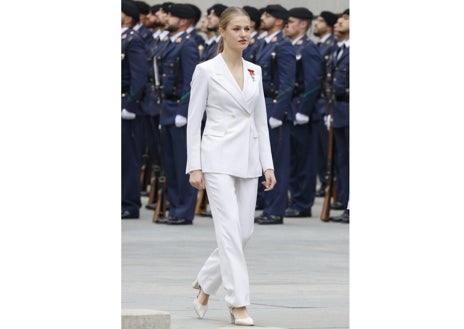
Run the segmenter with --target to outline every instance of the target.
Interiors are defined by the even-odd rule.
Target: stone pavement
[[[316,329],[338,329],[349,328],[349,224],[331,223],[322,222],[319,218],[322,205],[322,198],[317,198],[312,210],[313,218],[284,218],[284,225],[255,225],[255,231],[246,249],[246,256],[249,269],[251,304],[248,308],[257,328]],[[210,297],[209,308],[204,319],[197,319],[191,304],[197,292],[191,286],[199,269],[216,245],[212,218],[196,216],[193,226],[170,226],[151,223],[153,212],[144,208],[148,198],[142,198],[141,219],[122,221],[122,310],[145,309],[170,312],[172,329],[206,329],[237,328],[230,324],[228,312],[224,302],[224,293],[221,288],[217,295]],[[342,211],[331,211],[331,216],[339,215]]]

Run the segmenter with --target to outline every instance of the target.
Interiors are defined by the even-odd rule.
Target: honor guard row
[[[340,16],[325,10],[316,18],[308,8],[300,7],[288,10],[280,5],[270,5],[260,9],[249,6],[242,7],[250,17],[250,43],[243,53],[243,58],[262,67],[262,80],[265,97],[271,146],[277,184],[274,190],[265,193],[258,187],[257,209],[264,210],[254,221],[260,224],[283,224],[283,217],[311,217],[315,196],[326,196],[330,189],[328,202],[332,209],[347,210],[349,191],[349,9]],[[217,55],[217,47],[221,37],[219,30],[219,17],[228,6],[216,4],[207,9],[204,16],[195,5],[167,2],[149,7],[142,1],[122,0],[122,7],[122,191],[122,218],[139,218],[140,196],[151,183],[148,208],[158,210],[156,222],[177,225],[193,224],[198,193],[189,183],[185,173],[186,159],[186,125],[192,75],[197,64],[211,59]],[[333,155],[329,157],[329,134],[333,134]],[[314,35],[320,39],[317,45],[308,36],[311,26]],[[164,214],[165,207],[159,207],[162,202],[168,205],[169,215]],[[194,28],[201,20],[200,35]],[[319,179],[320,189],[315,191]]]

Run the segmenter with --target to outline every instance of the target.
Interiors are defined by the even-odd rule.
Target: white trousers
[[[214,295],[222,284],[226,292],[225,301],[228,307],[238,307],[250,305],[248,272],[243,250],[254,230],[254,218],[256,202],[258,178],[240,178],[224,174],[206,173],[204,175],[207,193],[213,219],[218,247],[213,251],[199,272],[197,279],[203,291],[209,295]]]

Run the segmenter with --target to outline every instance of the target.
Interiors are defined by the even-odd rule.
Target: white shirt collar
[[[320,40],[320,42],[324,43],[326,40],[327,42],[327,40],[331,35],[332,34],[328,33],[327,34],[323,36]]]
[[[130,28],[126,27],[122,27],[122,29],[121,34],[122,34]]]
[[[344,44],[346,48],[349,48],[350,44],[349,45],[349,40],[343,40],[345,41],[337,42],[337,46],[340,47],[342,47]]]
[[[273,34],[266,37],[265,38],[265,42],[268,43],[272,40],[272,38],[278,34],[278,33],[282,31],[280,30],[277,31],[273,33]]]
[[[160,35],[162,31],[160,30],[156,30],[158,31],[155,31],[152,35],[154,39],[157,39]]]
[[[207,45],[211,45],[211,44],[215,39],[215,37],[211,37],[211,38],[205,41],[205,42]]]
[[[159,36],[160,40],[163,40],[169,33],[169,31],[165,30],[163,30],[160,34]]]
[[[258,37],[258,39],[261,39],[266,37],[268,33],[269,32],[265,31],[261,33]]]
[[[292,45],[294,45],[305,36],[303,35],[301,35],[301,36],[292,41]]]
[[[177,38],[181,36],[185,31],[186,30],[182,31],[173,36],[170,37],[171,41],[171,42],[175,42]]]
[[[187,27],[186,31],[189,35],[194,29],[194,27],[192,26],[188,28]]]
[[[141,28],[142,24],[143,23],[140,23],[136,25],[133,27],[134,30],[137,31]]]

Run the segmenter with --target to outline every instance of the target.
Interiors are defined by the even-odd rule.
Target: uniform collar
[[[185,30],[183,31],[182,31],[173,36],[170,37],[171,42],[175,42],[177,38],[179,38],[184,32],[185,34]]]
[[[325,35],[321,38],[320,37],[320,42],[323,43],[326,41],[327,41],[327,40],[331,35],[332,34],[328,33]]]
[[[266,31],[262,32],[262,33],[258,35],[258,39],[262,39],[266,37],[268,33],[266,32],[268,31]]]
[[[160,34],[159,36],[160,40],[163,40],[169,33],[169,31],[165,30],[163,30]]]
[[[266,37],[265,38],[265,42],[268,43],[279,33],[282,31],[280,30],[277,31],[273,33],[273,34]]]
[[[129,28],[127,27],[122,27],[122,31],[121,34],[125,33]]]
[[[158,30],[154,32],[152,36],[153,36],[154,39],[156,39],[160,36],[162,32],[161,30]]]
[[[342,47],[344,44],[346,48],[349,48],[349,40],[344,40],[346,41],[337,42],[337,45],[338,47]]]
[[[292,41],[292,45],[294,45],[305,36],[303,35],[301,35],[301,36]]]

